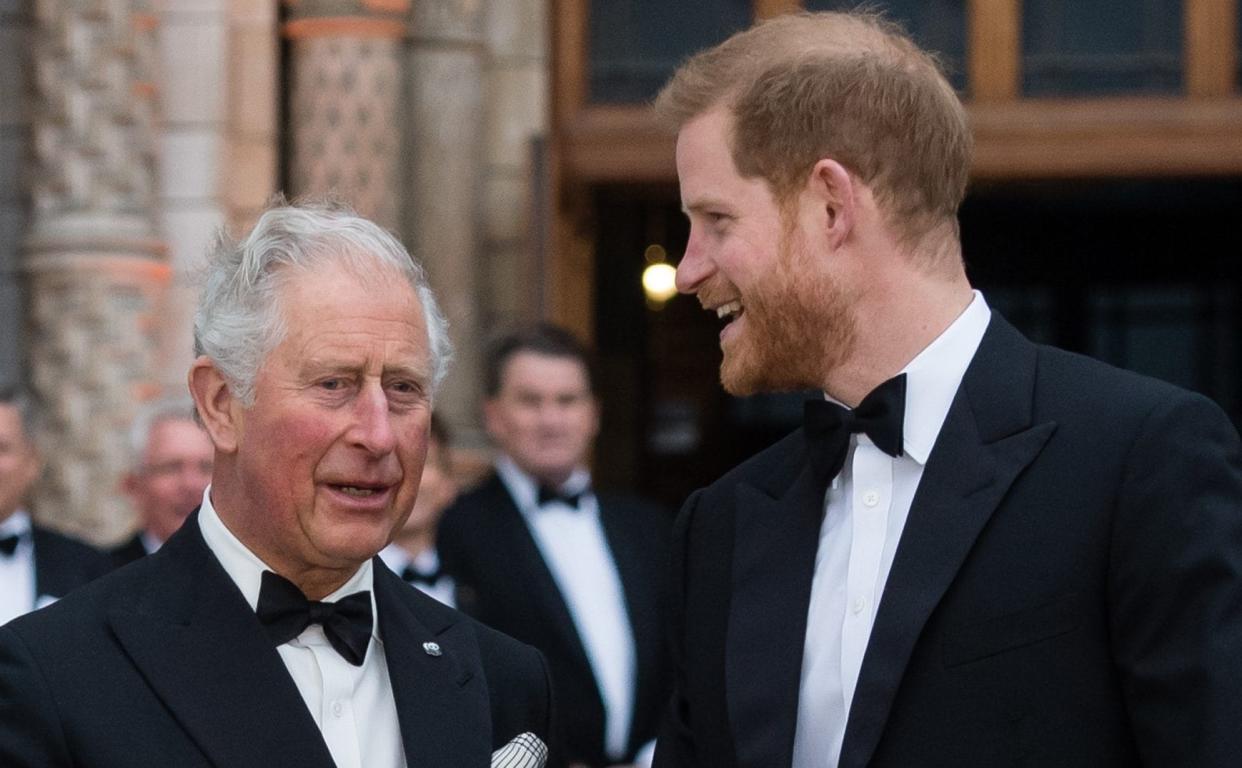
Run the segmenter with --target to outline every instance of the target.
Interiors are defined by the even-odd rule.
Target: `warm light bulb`
[[[664,302],[676,295],[675,277],[676,271],[672,265],[662,262],[651,264],[644,269],[642,279],[644,290],[649,301],[660,303]]]

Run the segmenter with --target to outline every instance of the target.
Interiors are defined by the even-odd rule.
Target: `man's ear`
[[[224,453],[236,452],[240,431],[240,406],[224,377],[211,359],[201,355],[192,363],[188,376],[188,385],[200,418],[216,449]]]
[[[839,247],[853,229],[857,219],[856,179],[840,163],[829,158],[822,158],[814,166],[808,178],[808,190],[810,198],[823,214],[823,233],[832,249]]]

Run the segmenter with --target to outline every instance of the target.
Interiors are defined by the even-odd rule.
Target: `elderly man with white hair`
[[[546,665],[539,653],[477,623],[406,585],[375,557],[399,529],[414,504],[424,461],[433,396],[450,355],[445,323],[420,267],[390,233],[348,211],[283,205],[266,211],[246,239],[216,247],[195,321],[196,358],[187,377],[199,416],[214,447],[214,468],[200,508],[157,553],[0,632],[0,765],[15,768],[89,764],[98,768],[269,766],[381,768],[483,765],[521,753],[522,765],[541,765],[551,721]]]
[[[119,567],[158,550],[179,528],[196,508],[211,477],[214,447],[203,427],[195,419],[193,402],[187,397],[159,400],[143,408],[131,428],[132,466],[122,479],[122,489],[130,499],[137,516],[138,529],[132,537],[113,549],[110,554]]]

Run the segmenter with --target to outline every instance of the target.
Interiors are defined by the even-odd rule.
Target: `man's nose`
[[[381,385],[377,384],[363,387],[358,396],[355,406],[355,420],[350,433],[351,439],[358,445],[373,454],[380,455],[388,453],[395,449],[396,440],[387,396]]]
[[[684,294],[692,294],[697,292],[705,280],[711,275],[713,268],[711,261],[707,256],[696,227],[692,225],[690,235],[685,252],[676,269],[675,284],[678,291]]]

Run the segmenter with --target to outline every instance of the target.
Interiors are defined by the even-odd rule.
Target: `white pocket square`
[[[543,741],[533,733],[526,732],[519,735],[503,747],[493,753],[491,760],[491,768],[542,768],[546,764],[548,749]]]

